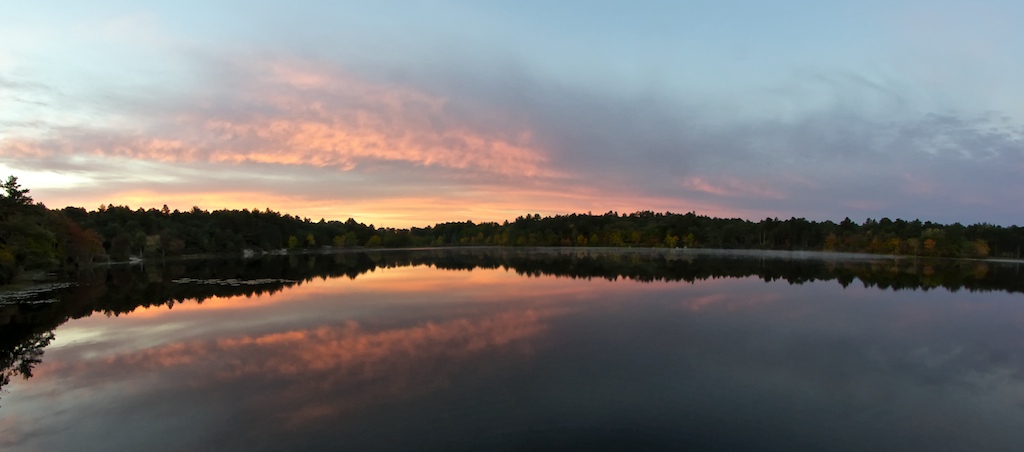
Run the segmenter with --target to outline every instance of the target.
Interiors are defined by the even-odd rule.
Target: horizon
[[[1007,226],[1024,224],[1017,198],[1024,186],[1024,95],[1017,87],[1024,70],[1024,4],[1008,1],[806,3],[793,0],[767,5],[721,2],[588,3],[342,2],[326,6],[270,2],[254,5],[143,2],[132,5],[34,2],[9,6],[0,24],[0,175],[13,174],[43,205],[89,207],[109,204],[173,210],[270,209],[285,214],[406,229],[447,222],[503,222],[528,214],[550,216],[589,212],[691,212],[715,218],[803,218],[817,222],[882,218]]]
[[[281,211],[267,207],[261,208],[239,208],[205,209],[201,206],[193,206],[187,209],[179,209],[164,205],[157,207],[103,204],[91,209],[79,206],[66,206],[62,208],[51,208],[43,203],[35,202],[51,210],[74,209],[82,209],[90,213],[109,208],[126,208],[133,212],[155,210],[159,211],[166,206],[171,213],[188,213],[197,208],[206,213],[221,211],[244,211],[264,213],[269,211],[283,216],[288,215],[294,218],[315,223],[322,221],[329,222],[345,222],[349,220],[378,229],[409,230],[413,228],[425,229],[438,225],[456,223],[491,224],[501,225],[507,223],[511,224],[521,217],[528,217],[539,214],[542,219],[573,216],[585,216],[598,217],[613,214],[621,218],[648,212],[657,215],[678,215],[683,216],[691,214],[716,220],[732,220],[737,219],[757,224],[769,220],[784,222],[794,219],[819,224],[830,222],[836,224],[849,220],[858,225],[863,225],[871,221],[880,222],[887,219],[892,222],[923,223],[930,223],[942,226],[957,224],[964,226],[981,226],[986,225],[1007,228],[1023,227],[1017,224],[998,224],[983,222],[953,222],[945,223],[929,219],[915,218],[886,217],[857,219],[847,216],[840,219],[814,219],[794,216],[784,217],[775,216],[762,218],[720,217],[694,211],[683,212],[642,210],[630,211],[621,211],[611,210],[602,213],[584,212],[568,212],[543,215],[537,212],[526,212],[518,214],[515,218],[479,221],[471,219],[452,219],[425,224],[416,224],[398,227],[387,225],[380,225],[353,217],[341,218],[315,218],[296,215],[286,211]]]

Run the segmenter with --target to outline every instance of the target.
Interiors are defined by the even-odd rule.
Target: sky
[[[348,219],[389,227],[424,226],[446,221],[505,221],[533,212],[544,215],[652,210],[752,219],[801,217],[817,221],[887,217],[963,223],[1024,224],[1024,88],[1024,1],[581,1],[165,2],[128,1],[42,2],[5,2],[0,20],[0,174],[17,176],[35,199],[51,208],[126,205],[135,208],[271,209],[313,219]]]

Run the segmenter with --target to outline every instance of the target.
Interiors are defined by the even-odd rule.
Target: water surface
[[[58,303],[0,305],[0,336],[9,378],[0,395],[0,446],[12,450],[450,450],[507,449],[892,450],[1012,450],[1024,440],[1024,307],[1017,264],[946,261],[928,262],[778,253],[753,255],[680,252],[477,249],[304,255],[245,260],[187,261],[95,270],[57,293]]]

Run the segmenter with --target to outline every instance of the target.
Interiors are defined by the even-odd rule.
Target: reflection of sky
[[[139,311],[116,318],[95,316],[62,325],[32,380],[12,382],[0,408],[3,446],[57,451],[94,443],[96,449],[187,449],[200,446],[224,449],[315,447],[392,448],[513,445],[524,447],[558,440],[567,447],[692,444],[747,449],[755,444],[768,449],[880,449],[921,450],[1007,447],[1022,439],[1016,425],[1024,411],[1024,352],[1020,335],[1024,321],[1016,296],[995,293],[893,292],[824,282],[795,286],[749,278],[678,283],[589,280],[519,276],[503,270],[442,271],[424,267],[378,269],[356,279],[314,280],[269,296],[223,298]]]

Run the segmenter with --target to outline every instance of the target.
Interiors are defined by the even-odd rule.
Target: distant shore
[[[578,253],[583,252],[589,254],[640,254],[695,255],[750,257],[820,260],[949,260],[1024,264],[1024,259],[996,258],[930,257],[913,255],[879,254],[835,251],[751,249],[693,248],[638,247],[538,246],[470,245],[466,246],[404,247],[327,247],[295,249],[281,249],[265,251],[212,253],[204,253],[165,257],[153,256],[131,256],[130,260],[122,261],[97,262],[92,266],[120,265],[141,265],[147,262],[170,262],[184,260],[238,258],[251,259],[273,256],[375,252],[399,252],[445,250],[457,251],[482,250],[498,250],[556,254]]]

